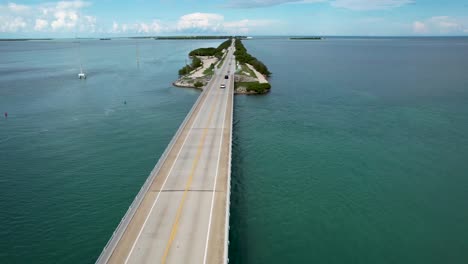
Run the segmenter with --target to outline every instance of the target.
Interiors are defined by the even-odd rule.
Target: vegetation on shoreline
[[[324,38],[320,37],[291,37],[288,39],[293,40],[321,40]]]
[[[12,38],[10,39],[0,39],[0,41],[49,41],[54,39],[48,38],[26,38],[22,39],[18,38],[19,39]]]
[[[249,82],[236,82],[235,85],[236,89],[239,87],[245,87],[248,92],[254,92],[259,94],[263,94],[268,92],[271,88],[271,85],[268,83]]]
[[[223,55],[223,50],[228,48],[231,42],[231,39],[228,39],[222,43],[216,48],[211,47],[209,48],[202,48],[196,49],[190,52],[189,55],[190,56],[214,56],[218,58],[219,60]]]
[[[203,85],[203,83],[199,81],[198,81],[194,83],[194,86],[197,88],[201,88]]]
[[[215,65],[216,64],[212,63],[209,68],[208,68],[202,73],[205,75],[213,75],[214,73],[214,69]]]
[[[217,50],[216,48],[210,47],[208,48],[201,48],[193,50],[189,53],[189,56],[214,56],[216,54]]]
[[[247,65],[243,64],[241,64],[240,67],[240,71],[241,73],[245,73],[249,76],[255,77],[256,75]]]
[[[192,63],[189,65],[184,66],[184,67],[179,70],[179,75],[185,75],[189,73],[193,70],[201,66],[202,66],[202,60],[197,57],[193,57],[192,59]]]
[[[226,59],[226,51],[231,45],[233,38],[229,38],[216,48],[211,47],[207,48],[200,48],[193,50],[188,54],[192,62],[179,70],[180,79],[173,84],[176,86],[184,87],[201,88],[208,83],[214,72],[215,68],[221,68]],[[236,50],[234,54],[238,63],[235,74],[234,85],[235,92],[239,94],[265,94],[270,91],[271,86],[263,76],[267,77],[271,74],[266,65],[248,53],[240,38],[235,38],[235,46]],[[204,64],[203,75],[196,71]],[[208,68],[206,63],[211,63]],[[200,58],[204,59],[202,62]]]
[[[268,77],[272,73],[268,70],[267,66],[248,53],[247,50],[242,43],[242,41],[238,38],[236,38],[235,42],[235,46],[236,50],[234,54],[236,56],[236,60],[240,62],[241,64],[245,64],[246,63],[251,65],[260,73]]]
[[[218,61],[217,67],[218,69],[221,68],[225,60],[226,56],[223,56],[219,62]]]
[[[188,74],[195,69],[203,65],[202,64],[201,60],[196,56],[214,56],[218,58],[219,60],[223,55],[223,50],[228,48],[231,42],[231,38],[229,38],[229,39],[220,44],[217,48],[209,47],[211,48],[202,48],[196,49],[190,52],[189,55],[192,59],[192,63],[183,67],[183,68],[179,70],[179,75],[186,75]],[[212,69],[210,65],[211,72],[214,68],[214,65]]]
[[[167,36],[163,37],[154,37],[155,40],[188,40],[199,39],[204,40],[209,39],[207,40],[214,39],[228,39],[233,38],[230,36]],[[246,38],[245,36],[241,36],[240,38]]]

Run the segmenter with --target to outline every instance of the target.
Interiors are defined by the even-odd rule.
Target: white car
[[[224,89],[226,87],[225,84],[221,84],[220,87],[220,88]]]

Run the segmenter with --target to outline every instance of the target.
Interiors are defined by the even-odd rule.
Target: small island
[[[186,63],[186,65],[178,71],[180,78],[172,84],[175,86],[180,87],[196,88],[201,89],[209,82],[212,77],[214,73],[215,67],[220,68],[224,60],[227,49],[231,44],[231,39],[228,39],[221,44],[216,48],[201,48],[193,50],[188,54],[190,59],[191,59],[191,63]]]
[[[48,41],[53,40],[52,38],[1,38],[0,41]]]
[[[321,40],[325,38],[321,37],[291,37],[288,39],[293,40]]]
[[[241,40],[237,38],[235,41],[235,47],[236,51],[234,53],[237,63],[237,70],[235,76],[235,92],[239,94],[264,94],[270,91],[271,86],[267,79],[271,74],[266,65],[248,53]]]
[[[162,36],[158,37],[154,37],[155,40],[207,40],[226,39],[230,39],[233,37],[229,36]],[[247,38],[243,36],[239,38]]]
[[[232,41],[232,36],[216,48],[201,48],[193,50],[188,55],[192,62],[187,64],[179,70],[179,79],[172,84],[175,86],[202,89],[211,79],[214,73],[215,68],[221,68],[225,59],[228,49]],[[248,53],[241,40],[244,37],[235,37],[235,50],[234,54],[237,62],[235,77],[235,85],[234,89],[236,94],[264,94],[270,91],[271,86],[267,79],[271,74],[266,65]]]

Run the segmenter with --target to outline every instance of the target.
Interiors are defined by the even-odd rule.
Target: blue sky
[[[0,0],[0,37],[72,37],[76,35],[81,37],[108,36],[165,35],[217,35],[232,34],[255,35],[334,35],[385,36],[468,35],[468,1],[464,0],[299,0],[206,0],[202,1],[188,0],[134,0],[130,1],[100,0],[48,1],[28,0],[6,1]]]

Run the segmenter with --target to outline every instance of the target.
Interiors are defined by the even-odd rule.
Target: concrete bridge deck
[[[232,125],[235,61],[233,57],[233,46],[228,51],[222,67],[218,70],[202,93],[166,150],[125,216],[119,225],[96,263],[226,263],[228,238]],[[220,84],[226,84],[226,89],[220,88]],[[225,79],[224,75],[229,75],[229,79]]]

